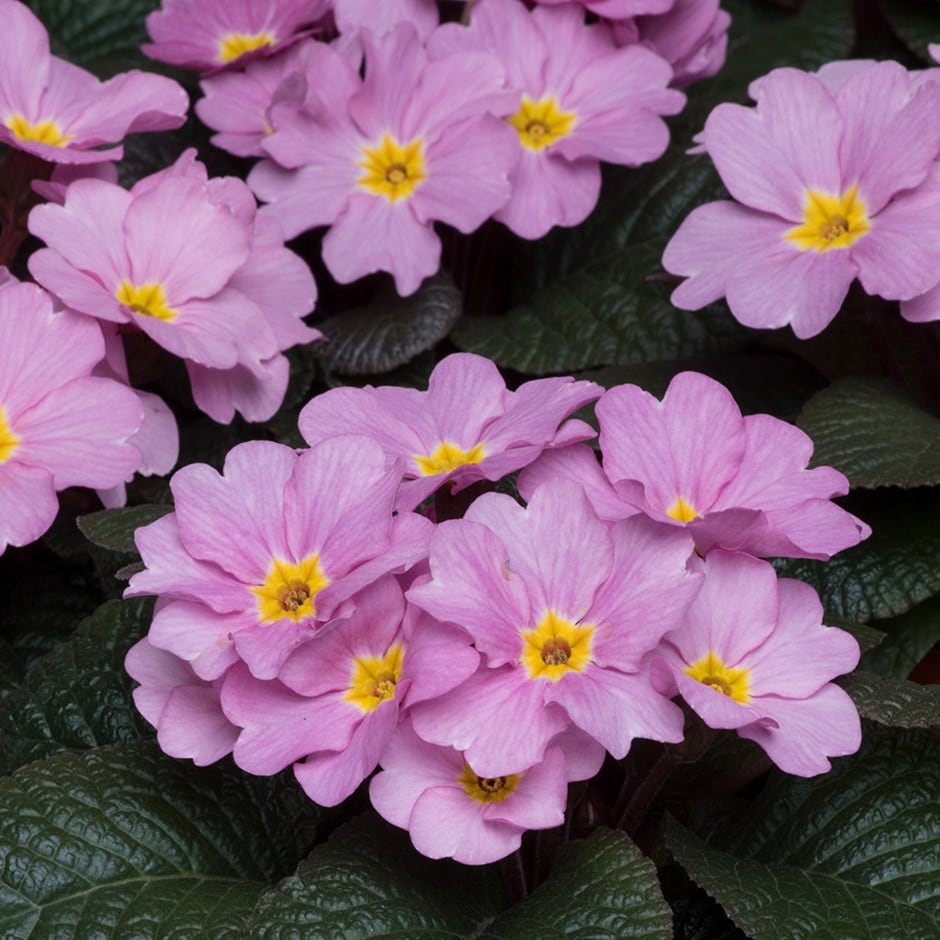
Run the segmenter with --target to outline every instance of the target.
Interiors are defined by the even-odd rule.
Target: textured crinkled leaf
[[[934,596],[896,618],[877,622],[877,627],[883,631],[884,639],[875,649],[866,651],[860,664],[862,668],[880,675],[901,678],[907,677],[913,668],[940,639],[940,596]]]
[[[869,539],[825,562],[793,560],[775,562],[779,575],[804,579],[820,593],[828,616],[838,621],[865,623],[874,618],[888,618],[903,613],[940,590],[940,492],[929,489],[898,492],[888,491],[872,494],[862,508],[852,507],[874,530]]]
[[[323,359],[332,372],[347,375],[369,375],[383,373],[403,365],[447,336],[461,315],[462,304],[459,292],[450,277],[440,274],[426,280],[417,292],[407,297],[399,297],[391,289],[366,305],[326,318],[315,323],[330,341],[309,346],[309,352]]]
[[[40,759],[63,750],[85,750],[102,745],[137,740],[147,725],[139,717],[131,699],[132,680],[124,671],[123,663],[127,650],[148,630],[153,598],[126,601],[110,600],[84,621],[69,640],[38,663],[27,675],[23,685],[13,690],[0,706],[0,774],[8,774],[27,762]]]
[[[862,670],[839,678],[838,684],[849,693],[862,717],[886,726],[904,728],[940,728],[940,687],[920,684],[903,679],[879,676]]]
[[[18,658],[14,649],[6,640],[0,639],[0,699],[6,696],[23,678],[23,672],[19,664]]]
[[[597,828],[589,837],[563,846],[549,877],[530,895],[501,915],[480,935],[480,940],[541,940],[546,937],[579,940],[669,940],[673,937],[671,912],[661,893],[655,867],[622,832]]]
[[[854,487],[870,488],[883,486],[916,487],[940,483],[940,420],[922,408],[889,381],[867,376],[841,380],[819,392],[806,403],[797,423],[815,441],[814,464],[834,466],[846,475]]]
[[[0,783],[0,936],[14,940],[28,937],[67,940],[185,937],[231,937],[256,896],[266,885],[291,870],[313,842],[319,813],[290,777],[258,778],[245,775],[228,762],[205,769],[167,758],[146,741],[61,755],[25,767]]]
[[[929,62],[933,63],[927,52],[928,44],[940,41],[940,0],[881,0],[881,9],[895,33],[907,46]]]
[[[500,906],[500,892],[495,867],[470,867],[447,861],[432,861],[416,853],[407,836],[370,813],[353,820],[336,831],[326,843],[315,848],[293,876],[288,877],[262,898],[251,920],[240,936],[244,940],[283,940],[296,937],[305,940],[355,940],[378,937],[388,940],[437,940],[444,937],[477,937],[480,926],[491,919]]]
[[[501,365],[532,374],[566,372],[601,366],[692,357],[742,347],[746,334],[720,303],[697,312],[680,311],[668,302],[669,285],[646,279],[660,270],[661,242],[632,246],[619,255],[610,255],[578,270],[538,291],[528,303],[510,310],[505,316],[464,318],[452,334],[453,341],[464,350],[489,357]]]
[[[134,534],[137,528],[147,525],[171,511],[173,507],[166,505],[142,505],[140,506],[106,509],[78,517],[77,522],[78,527],[88,540],[97,545],[117,552],[136,553]]]
[[[926,732],[884,728],[866,723],[862,749],[856,755],[836,760],[832,773],[805,780],[776,772],[746,813],[734,812],[703,841],[672,821],[667,828],[667,846],[696,882],[719,901],[739,927],[755,940],[846,940],[850,938],[897,938],[931,940],[940,934],[940,740]]]

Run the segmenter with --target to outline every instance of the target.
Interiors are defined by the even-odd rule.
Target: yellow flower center
[[[223,63],[228,63],[252,51],[275,44],[275,38],[269,31],[265,30],[252,35],[237,33],[231,33],[219,39],[219,50],[216,56],[216,61]]]
[[[483,460],[485,456],[485,442],[480,442],[469,450],[464,450],[449,441],[443,441],[427,456],[413,454],[413,458],[423,476],[428,476],[451,472],[462,466],[476,464]]]
[[[178,312],[168,305],[162,285],[158,282],[150,282],[135,286],[130,281],[124,280],[114,294],[119,302],[128,307],[136,314],[153,317],[166,322],[171,322],[178,316]]]
[[[316,615],[315,599],[318,592],[331,583],[320,567],[319,556],[316,552],[297,564],[274,558],[270,570],[263,584],[250,589],[258,598],[258,609],[261,623],[269,623],[284,619],[298,621]]]
[[[512,126],[516,128],[521,144],[530,150],[539,151],[570,134],[575,124],[577,117],[576,112],[562,111],[555,97],[548,96],[534,102],[527,95],[523,95],[520,108],[516,113],[507,119]]]
[[[358,165],[365,171],[356,183],[368,192],[384,197],[393,203],[411,196],[417,187],[426,177],[422,138],[417,138],[403,145],[386,132],[379,143],[373,147],[364,147]]]
[[[709,651],[706,655],[684,670],[687,675],[740,703],[746,704],[750,701],[749,688],[749,672],[747,668],[726,666],[716,653]]]
[[[689,522],[699,517],[700,514],[690,502],[679,496],[672,505],[666,512],[667,515],[676,520],[684,523]]]
[[[349,688],[342,698],[367,713],[373,711],[383,702],[394,698],[397,684],[401,677],[404,649],[403,644],[393,644],[383,657],[364,656],[355,658],[351,674]]]
[[[477,802],[486,804],[503,802],[515,791],[523,775],[517,774],[495,777],[479,777],[469,765],[465,763],[458,780],[467,795]]]
[[[42,121],[32,124],[21,115],[15,114],[6,120],[5,124],[12,132],[16,138],[22,141],[35,142],[57,147],[64,147],[75,135],[63,135],[55,121]]]
[[[803,224],[790,229],[784,236],[802,250],[813,250],[821,252],[836,248],[847,248],[871,229],[865,202],[858,195],[856,184],[840,195],[832,195],[811,190],[806,191],[803,208],[804,218]]]
[[[520,631],[523,642],[521,661],[531,679],[539,678],[554,682],[559,680],[569,672],[581,672],[591,660],[592,641],[595,629],[593,625],[576,624],[561,617],[552,610],[548,610],[534,629]]]
[[[0,465],[10,459],[17,448],[21,439],[14,433],[7,420],[4,408],[0,405]]]

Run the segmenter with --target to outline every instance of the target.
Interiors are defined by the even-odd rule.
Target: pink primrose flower
[[[330,9],[328,0],[175,0],[163,0],[161,7],[146,17],[147,29],[153,42],[142,45],[142,51],[151,58],[174,65],[206,71],[243,64],[248,56],[266,55],[279,50],[299,35],[301,30],[321,18]]]
[[[197,766],[208,765],[231,753],[239,730],[223,714],[220,704],[221,678],[210,682],[200,679],[182,659],[153,645],[144,637],[128,651],[124,665],[129,675],[140,684],[133,692],[133,699],[138,710],[157,731],[157,740],[161,749],[171,757],[192,759]]]
[[[377,444],[361,436],[347,435],[331,439],[298,455],[293,449],[270,442],[249,442],[236,446],[228,455],[221,475],[205,464],[182,467],[171,479],[176,511],[137,531],[135,538],[146,568],[132,577],[125,596],[160,595],[149,635],[152,644],[185,660],[199,677],[212,682],[241,659],[258,679],[273,679],[293,649],[317,634],[329,620],[352,613],[349,598],[388,572],[410,566],[425,557],[431,522],[412,513],[391,514],[400,476]]]
[[[393,575],[384,577],[355,596],[355,611],[346,619],[334,621],[317,636],[297,648],[280,669],[278,680],[259,681],[241,664],[228,671],[222,691],[222,707],[228,717],[242,729],[234,749],[234,759],[244,770],[259,774],[272,774],[293,763],[295,775],[309,797],[319,804],[333,806],[345,799],[375,769],[404,710],[415,702],[446,693],[474,671],[479,658],[462,629],[437,622],[413,608],[406,609],[402,591]]]
[[[366,29],[378,35],[388,31],[401,22],[410,23],[416,30],[421,39],[425,41],[439,22],[437,4],[432,0],[385,0],[379,5],[370,0],[333,0],[332,6],[337,27],[341,33],[346,34]]]
[[[800,429],[769,415],[743,416],[730,394],[721,384],[699,373],[685,372],[674,377],[661,401],[633,384],[608,389],[597,404],[603,470],[587,448],[569,448],[547,455],[520,475],[520,491],[524,496],[545,481],[560,475],[582,484],[601,517],[616,520],[640,512],[661,523],[688,530],[701,553],[717,546],[763,556],[826,558],[861,541],[871,533],[867,525],[829,500],[849,491],[847,478],[831,467],[807,468],[814,444]]]
[[[822,607],[814,590],[802,581],[777,578],[772,566],[751,556],[719,550],[709,554],[701,566],[705,574],[704,588],[680,628],[665,636],[652,662],[652,682],[665,695],[679,694],[712,728],[733,729],[742,737],[756,741],[784,772],[807,777],[830,770],[829,757],[855,753],[861,741],[859,715],[850,697],[830,680],[854,669],[860,651],[854,637],[842,630],[821,625]]]
[[[8,544],[24,545],[40,537],[51,525],[59,508],[55,492],[70,486],[111,487],[122,482],[138,468],[141,454],[129,441],[142,425],[142,407],[136,395],[121,383],[90,375],[104,355],[104,342],[98,324],[70,312],[54,312],[51,298],[36,285],[19,283],[11,278],[0,287],[0,554]]]
[[[519,773],[539,762],[552,738],[573,724],[619,759],[626,755],[635,736],[675,742],[682,739],[682,714],[651,687],[641,661],[666,632],[678,625],[698,589],[698,576],[686,570],[694,546],[686,533],[661,527],[639,517],[611,525],[597,517],[580,487],[558,479],[536,489],[526,509],[504,494],[484,494],[471,505],[463,519],[438,524],[430,543],[431,581],[410,588],[407,599],[441,620],[458,624],[469,632],[486,661],[474,675],[447,696],[414,706],[411,715],[416,732],[428,742],[456,747],[477,772],[488,776]]]
[[[299,414],[299,429],[309,445],[341,433],[363,433],[379,442],[390,459],[402,460],[405,479],[399,494],[399,508],[412,509],[448,481],[456,492],[480,480],[497,480],[535,460],[546,447],[557,447],[594,436],[593,428],[578,419],[563,421],[571,412],[595,399],[603,391],[595,383],[564,378],[539,379],[523,383],[516,391],[509,391],[496,366],[490,360],[474,355],[457,353],[444,358],[431,373],[427,392],[393,386],[331,389],[311,400]]]
[[[789,68],[775,70],[752,86],[757,108],[722,103],[709,115],[701,140],[735,201],[717,201],[698,207],[683,222],[665,249],[663,262],[668,271],[688,277],[671,296],[681,309],[698,309],[724,295],[734,316],[746,326],[774,328],[790,324],[798,338],[820,333],[836,314],[856,277],[867,293],[906,302],[934,286],[940,266],[940,188],[924,185],[940,152],[940,82],[918,81],[896,62],[884,61],[838,73],[838,82]]]
[[[183,125],[190,100],[179,84],[166,77],[135,71],[123,73],[103,83],[90,73],[50,54],[48,33],[30,9],[17,0],[0,0],[0,136],[0,142],[53,163],[89,163],[120,159],[123,153],[121,145],[102,150],[98,147],[117,144],[129,133],[171,129]]]
[[[441,245],[432,223],[439,220],[468,233],[476,228],[509,198],[508,172],[516,150],[511,129],[488,112],[504,101],[503,70],[494,57],[470,50],[437,57],[429,56],[410,24],[400,24],[379,39],[364,31],[366,74],[363,80],[343,56],[325,46],[320,52],[324,86],[331,89],[331,100],[303,113],[292,107],[272,110],[274,129],[261,146],[277,162],[263,161],[249,174],[249,182],[257,196],[270,204],[260,211],[279,220],[287,238],[318,225],[332,226],[323,241],[323,260],[336,279],[345,284],[377,270],[391,272],[399,294],[408,295],[439,268]]]
[[[275,223],[256,216],[254,201],[246,186],[234,177],[209,180],[190,150],[172,167],[139,181],[130,191],[100,179],[79,179],[68,187],[64,205],[39,205],[30,213],[29,229],[48,244],[29,258],[31,274],[73,310],[111,322],[136,326],[162,347],[186,360],[197,404],[218,421],[230,422],[237,407],[249,420],[265,420],[275,412],[286,388],[287,364],[280,350],[321,336],[299,319],[310,310],[317,292],[308,267],[286,247]]]
[[[432,49],[475,48],[491,50],[505,66],[513,101],[501,112],[515,131],[516,161],[510,176],[512,198],[494,216],[524,238],[540,238],[554,225],[572,226],[584,220],[596,204],[600,187],[600,161],[636,166],[659,157],[667,147],[670,133],[661,116],[680,112],[685,100],[683,93],[667,88],[673,73],[668,64],[653,52],[639,45],[618,49],[604,24],[584,25],[583,10],[572,4],[531,10],[514,0],[483,0],[473,8],[469,29],[455,25],[442,26],[429,42]]]

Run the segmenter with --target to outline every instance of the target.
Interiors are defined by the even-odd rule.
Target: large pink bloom
[[[849,484],[843,475],[831,467],[806,468],[814,449],[811,439],[796,427],[768,415],[743,415],[723,385],[699,373],[685,372],[674,377],[661,401],[633,384],[610,388],[597,403],[603,470],[588,447],[567,448],[546,455],[520,476],[520,491],[525,495],[546,480],[561,476],[582,484],[598,512],[607,519],[619,519],[640,511],[659,522],[687,529],[702,553],[716,545],[765,557],[782,556],[826,559],[870,535],[870,527],[829,500],[848,492]]]
[[[331,225],[323,243],[323,259],[336,280],[346,283],[378,270],[392,272],[399,294],[408,295],[439,268],[441,246],[432,224],[438,220],[470,233],[507,200],[509,193],[508,172],[515,156],[512,130],[487,112],[498,109],[503,97],[503,71],[497,59],[485,53],[463,51],[431,58],[410,24],[401,24],[379,39],[363,33],[367,74],[363,80],[343,56],[324,45],[319,52],[322,82],[332,90],[331,100],[300,114],[294,106],[271,110],[274,131],[262,145],[276,163],[264,161],[250,173],[249,182],[258,197],[270,203],[262,212],[278,218],[288,238],[314,226]]]
[[[508,86],[513,92],[511,103],[502,112],[515,130],[516,162],[510,177],[512,197],[494,216],[525,238],[540,238],[554,225],[574,226],[593,211],[600,189],[600,161],[636,166],[659,157],[668,145],[669,133],[661,115],[678,113],[686,100],[680,92],[667,88],[673,73],[668,64],[651,50],[638,46],[617,49],[605,24],[584,25],[583,10],[571,3],[561,7],[541,7],[529,12],[518,0],[485,0],[474,6],[469,29],[453,25],[444,26],[431,39],[431,49],[483,48],[495,53],[506,68]]]
[[[829,757],[853,753],[860,745],[861,731],[857,710],[848,695],[830,681],[858,664],[859,646],[848,632],[822,625],[822,605],[813,589],[799,580],[777,579],[772,566],[750,556],[717,550],[702,563],[705,585],[680,628],[665,637],[652,663],[653,684],[665,694],[679,694],[712,728],[735,729],[740,736],[756,741],[783,771],[807,777],[830,770]]]
[[[610,526],[597,517],[580,487],[559,479],[537,489],[525,510],[509,496],[485,493],[472,504],[463,518],[438,525],[430,544],[431,581],[411,588],[407,598],[439,619],[459,624],[470,633],[487,662],[468,680],[447,696],[415,707],[411,713],[415,729],[426,741],[456,747],[477,772],[488,776],[518,773],[540,761],[551,739],[572,724],[588,734],[618,759],[626,755],[635,736],[675,742],[682,738],[682,714],[651,687],[641,661],[665,633],[679,624],[698,589],[698,578],[686,569],[693,545],[687,534],[634,518]]]
[[[107,488],[122,483],[141,463],[140,451],[128,442],[141,426],[143,409],[136,395],[128,388],[108,378],[92,377],[91,372],[104,356],[104,342],[98,324],[70,312],[54,312],[51,298],[37,286],[8,280],[0,288],[0,554],[8,544],[24,545],[38,538],[52,524],[58,509],[56,491],[75,485]]]
[[[176,128],[184,122],[189,102],[183,87],[166,77],[132,71],[102,82],[90,73],[50,54],[48,33],[33,13],[17,0],[0,0],[0,142],[55,163],[87,163],[119,159],[124,151],[119,145],[102,151],[97,147],[119,143],[128,133]]]
[[[672,293],[673,303],[684,309],[698,309],[724,295],[735,318],[749,326],[773,328],[789,324],[801,339],[819,333],[837,313],[853,280],[858,278],[866,292],[893,300],[910,300],[933,286],[940,266],[940,188],[923,186],[940,152],[940,82],[917,81],[899,64],[888,61],[826,76],[779,68],[751,86],[757,108],[720,104],[708,118],[701,140],[735,201],[712,202],[693,210],[667,246],[662,262],[669,271],[689,278]]]
[[[400,476],[377,444],[359,435],[334,438],[298,455],[293,449],[270,442],[246,442],[229,452],[221,475],[203,463],[179,469],[170,482],[177,511],[136,532],[136,541],[146,568],[132,578],[125,596],[160,595],[149,637],[151,643],[189,662],[199,678],[212,681],[241,659],[257,678],[273,679],[292,650],[318,633],[329,619],[350,614],[349,598],[389,571],[409,566],[425,556],[431,523],[412,513],[391,514]]]
[[[399,506],[410,510],[448,481],[456,492],[479,480],[497,480],[533,461],[547,447],[559,446],[592,437],[593,429],[581,420],[562,421],[572,412],[596,398],[602,389],[594,383],[564,378],[535,379],[510,392],[492,361],[470,354],[454,354],[443,359],[431,373],[428,392],[392,386],[332,389],[307,403],[299,418],[300,431],[310,445],[340,433],[364,433],[380,443],[390,457],[402,460],[406,479],[400,491]]]

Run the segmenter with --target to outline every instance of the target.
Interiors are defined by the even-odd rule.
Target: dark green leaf
[[[83,535],[94,544],[115,552],[136,553],[134,534],[137,528],[147,525],[171,511],[172,507],[165,505],[143,505],[103,510],[78,517],[77,524]]]
[[[435,940],[442,937],[477,937],[480,926],[492,918],[500,903],[498,881],[494,867],[475,868],[423,858],[413,848],[406,834],[389,826],[370,813],[338,829],[326,844],[317,847],[296,872],[263,897],[242,936],[246,940],[279,940],[286,937],[301,937],[305,940],[352,940],[379,937],[389,940]]]
[[[862,668],[880,675],[906,678],[914,667],[940,639],[940,596],[934,596],[896,618],[877,622],[877,627],[883,631],[884,639],[875,649],[866,652],[860,664]]]
[[[346,375],[374,375],[402,366],[447,336],[461,315],[461,300],[459,292],[448,276],[438,275],[425,281],[416,293],[402,299],[389,288],[368,305],[328,317],[316,324],[330,341],[309,346],[310,353],[321,357],[332,371]]]
[[[667,826],[667,843],[676,858],[699,885],[718,900],[738,926],[755,940],[844,940],[886,938],[933,940],[940,931],[940,740],[928,734],[866,725],[864,746],[856,756],[836,760],[833,772],[807,781],[776,773],[746,814],[735,813],[711,835],[710,846],[673,821]]]
[[[148,598],[123,602],[112,599],[82,623],[70,640],[44,658],[28,673],[24,684],[13,691],[0,705],[0,774],[8,774],[29,761],[41,759],[62,750],[87,749],[106,744],[126,742],[139,738],[146,723],[138,716],[131,699],[132,682],[124,671],[123,661],[127,651],[148,629],[153,600]]]
[[[480,940],[541,940],[546,937],[582,940],[628,940],[670,940],[673,934],[670,909],[662,897],[654,866],[623,833],[597,828],[588,838],[564,845],[548,879],[529,896],[500,916],[480,936]]]
[[[940,420],[923,409],[888,381],[872,377],[855,377],[841,380],[816,394],[805,406],[798,422],[815,443],[814,464],[834,466],[846,475],[854,487],[898,486],[907,488],[940,483]]]
[[[927,52],[927,44],[940,42],[940,0],[881,0],[881,8],[895,32],[906,45],[924,59],[933,64]]]
[[[862,671],[857,671],[839,679],[837,683],[849,693],[862,717],[890,727],[913,728],[925,728],[940,727],[940,687],[922,685],[903,679],[884,677]]]
[[[290,778],[251,778],[227,763],[203,769],[164,757],[153,744],[139,742],[74,754],[63,754],[26,767],[0,783],[0,935],[9,940],[33,938],[124,940],[128,938],[230,938],[243,922],[265,884],[287,873],[308,850],[316,831],[318,812]]]
[[[840,553],[827,562],[795,560],[774,563],[782,576],[802,578],[816,588],[822,598],[828,617],[838,621],[865,623],[874,618],[894,617],[940,591],[940,492],[925,489],[900,492],[892,491],[871,495],[857,512],[873,529],[871,537],[857,546]]]

